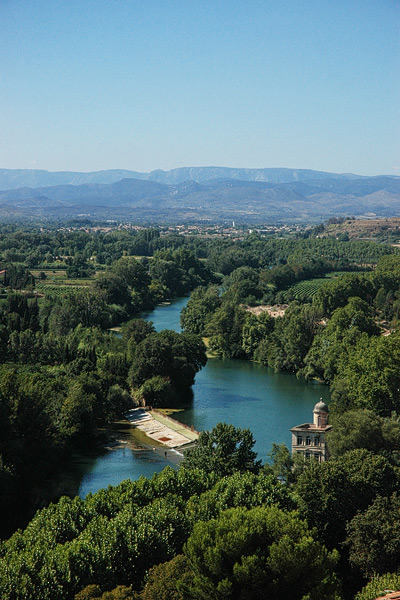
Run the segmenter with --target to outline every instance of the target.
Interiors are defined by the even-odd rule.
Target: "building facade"
[[[330,431],[332,427],[329,423],[329,410],[327,405],[321,400],[315,406],[313,410],[313,423],[307,423],[300,425],[294,427],[290,430],[292,434],[292,456],[299,455],[303,455],[304,459],[308,459],[313,458],[319,462],[323,462],[329,458],[329,450],[326,443],[326,433]]]

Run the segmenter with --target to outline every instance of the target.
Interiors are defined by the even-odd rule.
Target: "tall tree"
[[[181,465],[188,469],[199,468],[211,473],[215,472],[220,478],[238,472],[249,471],[256,473],[260,470],[261,462],[256,460],[257,456],[253,449],[255,442],[252,434],[249,429],[241,429],[225,423],[219,423],[210,431],[205,431],[201,432],[197,443],[195,447],[187,451]]]

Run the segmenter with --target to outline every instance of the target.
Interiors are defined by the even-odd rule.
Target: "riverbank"
[[[142,408],[132,409],[125,415],[128,421],[148,437],[168,448],[174,449],[186,447],[197,441],[199,434],[193,427],[189,427],[162,413],[156,410],[146,410]]]
[[[193,424],[198,431],[210,430],[220,421],[242,428],[250,428],[256,441],[255,450],[262,461],[266,461],[273,442],[291,444],[291,427],[312,418],[312,410],[320,396],[329,405],[330,395],[328,386],[299,379],[291,373],[275,372],[270,368],[250,361],[210,358],[206,366],[197,374],[193,388],[193,398],[183,410],[173,410],[171,416],[183,427],[183,422],[190,429]],[[138,480],[142,475],[149,478],[166,467],[178,468],[184,453],[191,443],[175,448],[164,444],[124,419],[113,424],[112,428],[104,431],[104,442],[100,451],[74,457],[70,490],[63,492],[85,498],[89,492],[93,493],[110,485],[116,485],[125,479]],[[180,312],[188,299],[180,298],[166,306],[160,306],[143,316],[154,323],[156,330],[169,329],[179,331]],[[164,424],[172,430],[172,423],[167,419]],[[64,472],[62,480],[66,483],[67,477]]]

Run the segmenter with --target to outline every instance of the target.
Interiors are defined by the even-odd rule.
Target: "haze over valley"
[[[338,174],[311,170],[282,168],[242,169],[219,167],[190,167],[166,171],[158,170],[147,173],[123,170],[107,170],[89,173],[77,172],[52,172],[40,170],[0,169],[0,218],[36,218],[60,219],[84,215],[94,219],[113,218],[143,222],[222,222],[232,220],[245,223],[278,222],[305,222],[316,221],[334,216],[379,217],[399,216],[400,212],[400,176],[381,176],[369,177],[352,174]]]

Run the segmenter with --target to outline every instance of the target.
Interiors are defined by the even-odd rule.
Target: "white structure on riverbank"
[[[323,462],[329,458],[329,451],[326,442],[326,433],[332,429],[332,426],[328,424],[329,416],[329,409],[325,402],[320,399],[313,409],[313,423],[307,423],[300,425],[294,427],[290,430],[292,434],[292,456],[297,455],[303,455],[305,460],[313,457],[319,462]]]
[[[130,423],[143,432],[152,440],[157,442],[169,448],[180,448],[189,444],[193,444],[198,439],[199,433],[191,428],[155,410],[149,411],[142,408],[136,408],[129,411],[125,416]]]

